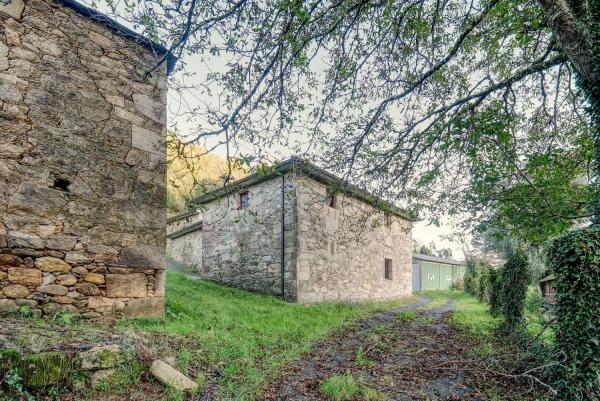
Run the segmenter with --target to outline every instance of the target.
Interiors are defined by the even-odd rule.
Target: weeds
[[[358,381],[350,373],[346,373],[343,375],[338,375],[332,376],[322,383],[320,387],[319,387],[322,394],[332,401],[346,401],[354,398],[358,396],[367,401],[381,401],[385,399],[384,395],[366,384]]]
[[[368,368],[373,366],[374,362],[366,357],[365,351],[360,346],[356,354],[355,360],[355,364],[359,367],[364,368]]]
[[[416,312],[411,310],[409,311],[400,311],[396,313],[396,318],[401,321],[410,321],[415,319],[416,317]]]

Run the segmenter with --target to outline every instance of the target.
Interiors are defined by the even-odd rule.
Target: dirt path
[[[471,359],[469,366],[472,368],[472,358],[467,358],[468,352],[477,344],[451,326],[448,321],[454,302],[435,299],[429,303],[427,298],[421,298],[415,303],[402,308],[391,309],[374,315],[353,325],[314,345],[313,349],[298,360],[285,367],[281,375],[267,387],[260,400],[279,401],[308,401],[327,400],[318,387],[333,375],[351,374],[362,386],[375,390],[380,395],[370,399],[401,400],[482,400],[480,389],[491,384],[470,369],[462,369],[461,359]],[[363,395],[350,399],[355,400],[369,399]]]

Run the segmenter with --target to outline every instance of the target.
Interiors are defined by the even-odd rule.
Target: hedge
[[[561,370],[560,393],[562,399],[575,400],[596,401],[600,399],[600,228],[590,228],[570,232],[554,241],[548,250],[548,263],[555,275],[554,286],[555,290],[556,340],[557,345],[567,358]]]
[[[502,281],[501,304],[503,319],[503,329],[510,332],[515,331],[522,322],[523,318],[524,305],[528,286],[530,280],[530,276],[527,256],[523,249],[519,248],[509,257],[504,266],[502,273]]]

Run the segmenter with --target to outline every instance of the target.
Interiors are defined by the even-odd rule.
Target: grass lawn
[[[285,302],[276,298],[252,293],[207,282],[190,280],[180,273],[167,272],[166,318],[148,318],[121,322],[119,327],[136,331],[160,333],[164,341],[169,343],[171,348],[175,348],[178,367],[206,386],[214,386],[218,399],[251,400],[257,395],[268,378],[274,375],[284,363],[294,358],[307,349],[312,342],[338,327],[368,313],[402,303],[394,302],[359,304],[337,304],[301,305]]]
[[[431,305],[438,307],[444,304],[449,300],[454,301],[454,310],[451,317],[451,321],[454,326],[467,330],[470,334],[480,338],[485,338],[493,335],[494,331],[498,328],[501,321],[499,318],[492,317],[489,312],[489,305],[480,302],[475,298],[464,292],[452,290],[440,291],[422,292],[421,294],[433,299],[425,308],[431,308]]]
[[[501,323],[501,317],[494,317],[490,315],[489,306],[466,293],[461,291],[450,290],[448,291],[441,291],[423,292],[420,294],[434,299],[425,308],[433,306],[437,306],[449,299],[455,300],[455,310],[452,315],[452,322],[455,326],[465,328],[473,335],[483,338],[492,336]],[[543,303],[543,299],[539,292],[530,289],[527,294],[524,311],[525,326],[528,333],[533,337],[539,336],[539,340],[545,345],[552,345],[554,341],[554,333],[551,328],[547,328],[540,334],[545,325],[541,315],[541,308]]]

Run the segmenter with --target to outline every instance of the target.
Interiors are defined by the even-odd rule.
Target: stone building
[[[173,258],[197,270],[203,278],[246,289],[283,296],[288,299],[303,303],[327,301],[352,301],[393,299],[408,296],[411,292],[412,220],[402,210],[354,186],[344,185],[339,178],[301,159],[294,158],[282,163],[267,174],[255,174],[192,200],[199,210],[169,219],[168,248]]]
[[[7,310],[27,306],[36,314],[52,315],[59,311],[79,313],[84,317],[162,315],[164,308],[164,265],[166,210],[165,156],[164,141],[166,134],[166,76],[175,62],[167,51],[103,15],[72,0],[4,0],[0,5],[0,310]],[[149,77],[143,75],[163,59],[167,60]]]

